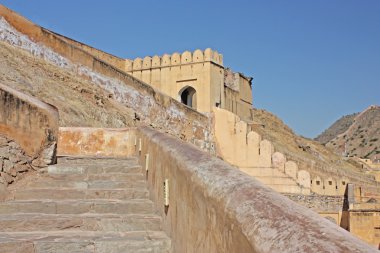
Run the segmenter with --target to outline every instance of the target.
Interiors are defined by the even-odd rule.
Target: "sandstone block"
[[[9,160],[4,160],[3,163],[3,171],[7,173],[10,173],[10,169],[12,168],[14,164]]]
[[[13,163],[14,164],[15,164],[21,161],[19,154],[14,154],[16,155],[10,155],[9,157],[9,161]]]
[[[284,171],[286,160],[285,156],[281,153],[279,152],[275,152],[272,156],[272,163],[273,167],[274,167],[281,170],[282,171]]]
[[[0,177],[0,191],[3,190],[7,189],[5,188],[8,184],[6,180],[1,176]]]
[[[13,182],[14,180],[14,178],[8,174],[3,172],[0,173],[2,174],[0,174],[2,178],[4,178],[7,183],[9,184]]]
[[[0,137],[0,147],[5,146],[8,144],[8,141],[5,137],[1,136]]]
[[[2,146],[4,147],[0,147],[0,157],[8,158],[10,153],[10,149],[9,146]]]
[[[29,170],[30,168],[30,166],[26,164],[16,164],[14,167],[14,169],[18,172],[24,172]]]
[[[13,166],[10,170],[9,174],[14,177],[18,176],[17,175],[17,172],[15,168]]]
[[[11,149],[15,149],[19,150],[20,148],[20,147],[16,142],[12,141],[8,143],[8,145]]]

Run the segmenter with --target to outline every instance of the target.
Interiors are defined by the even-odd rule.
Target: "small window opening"
[[[193,108],[196,109],[197,105],[196,107],[197,102],[196,95],[196,90],[190,86],[179,92],[179,95],[182,103],[187,105],[188,106]]]

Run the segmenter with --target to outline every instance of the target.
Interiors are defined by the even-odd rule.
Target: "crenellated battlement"
[[[181,54],[177,52],[170,55],[169,54],[165,54],[161,56],[154,55],[153,57],[147,56],[143,58],[138,57],[133,60],[129,59],[126,59],[125,70],[128,72],[147,69],[166,67],[206,62],[212,62],[218,65],[223,66],[223,55],[214,50],[208,48],[203,51],[199,49],[192,52],[186,51]]]

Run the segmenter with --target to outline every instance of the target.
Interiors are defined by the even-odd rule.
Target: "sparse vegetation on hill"
[[[320,135],[315,138],[315,140],[323,144],[326,144],[340,134],[344,133],[353,123],[355,118],[359,113],[356,113],[348,115],[342,117],[334,123],[327,129],[320,134]]]
[[[373,181],[364,172],[361,165],[352,160],[339,156],[321,144],[319,142],[296,135],[283,121],[273,114],[265,110],[255,109],[253,130],[256,131],[263,136],[263,138],[270,140],[275,146],[275,150],[284,153],[288,159],[296,161],[301,169],[307,169],[311,174],[318,175],[329,175],[334,176],[344,175],[353,178],[362,179],[366,181]]]
[[[339,120],[317,138],[320,141],[324,139],[326,135],[325,133],[330,133],[334,132],[336,134],[331,134],[328,142],[326,142],[326,146],[332,149],[338,154],[346,156],[356,156],[362,158],[374,160],[380,158],[380,106],[371,106],[359,114],[349,115],[352,119],[350,123]],[[341,132],[335,131],[332,129],[346,129]]]

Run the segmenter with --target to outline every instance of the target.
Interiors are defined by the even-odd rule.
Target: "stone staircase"
[[[0,202],[0,252],[5,253],[41,253],[53,252],[60,253],[87,252],[91,253],[152,252],[171,252],[171,241],[161,229],[161,217],[155,213],[153,202],[149,200],[149,195],[144,176],[136,158],[117,159],[105,158],[60,158],[57,165],[50,166],[44,173],[39,173],[20,182],[10,192],[5,201]]]
[[[306,195],[310,194],[310,189],[304,188],[299,185],[294,179],[278,169],[270,167],[266,168],[256,167],[249,168],[239,168],[243,171],[251,176],[255,177],[259,181],[268,186],[274,190],[278,192],[284,193],[301,194],[306,194]]]

